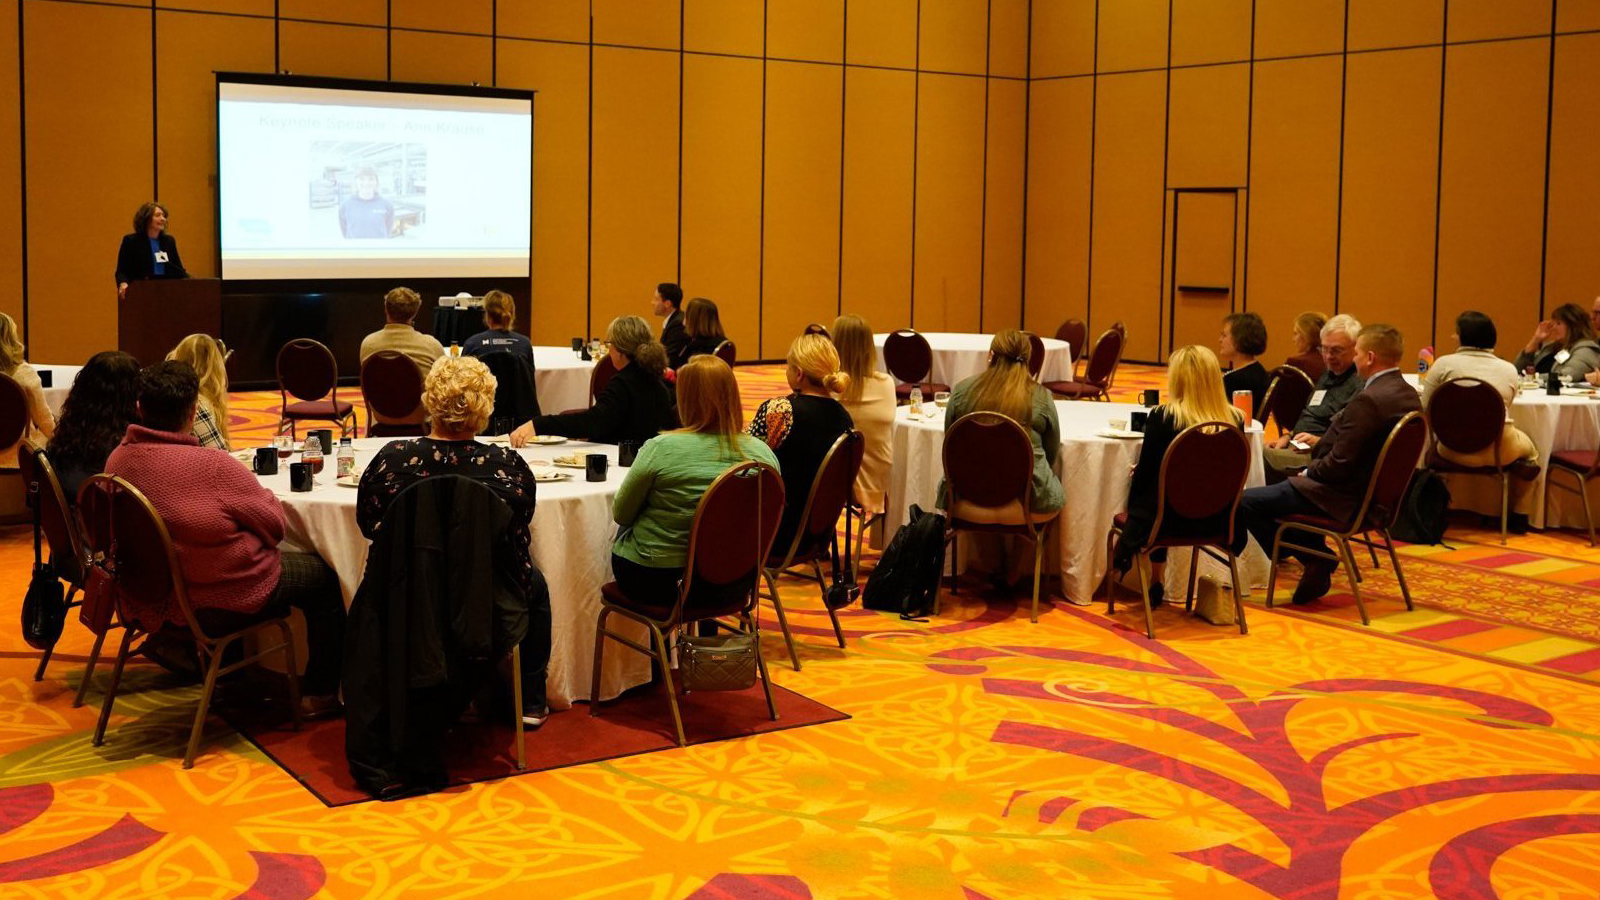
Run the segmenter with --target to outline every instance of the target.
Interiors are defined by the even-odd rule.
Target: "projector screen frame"
[[[214,205],[214,268],[223,284],[273,285],[307,281],[305,277],[229,279],[224,276],[222,223],[223,207],[223,186],[221,157],[220,96],[223,83],[389,93],[448,96],[527,101],[529,105],[529,214],[528,255],[525,273],[504,278],[532,278],[535,232],[533,168],[536,164],[535,126],[537,90],[491,86],[464,85],[270,73],[258,73],[217,70],[215,74],[213,107],[214,137],[213,158],[216,182]],[[394,276],[325,276],[326,280],[349,284],[409,277],[398,273]],[[470,275],[459,278],[479,280],[486,276]]]

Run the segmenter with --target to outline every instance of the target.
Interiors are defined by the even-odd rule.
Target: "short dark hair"
[[[1455,327],[1461,346],[1482,349],[1493,349],[1497,342],[1497,330],[1490,317],[1480,312],[1470,310],[1461,313],[1456,319]]]
[[[137,400],[143,426],[162,431],[177,431],[183,426],[191,407],[195,406],[199,393],[199,378],[194,369],[186,363],[173,360],[166,360],[146,367],[140,371],[137,390]]]
[[[680,286],[674,283],[659,283],[657,289],[657,291],[663,300],[667,301],[675,309],[681,308],[683,297],[683,292]]]
[[[1232,313],[1224,319],[1224,325],[1229,329],[1235,349],[1240,353],[1249,356],[1259,356],[1265,353],[1267,346],[1267,330],[1264,322],[1258,314],[1252,312]]]

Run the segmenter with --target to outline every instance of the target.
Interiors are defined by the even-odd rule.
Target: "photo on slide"
[[[319,140],[309,145],[310,174],[308,197],[311,233],[333,241],[383,240],[404,238],[425,239],[428,157],[426,144],[368,141],[343,141]]]

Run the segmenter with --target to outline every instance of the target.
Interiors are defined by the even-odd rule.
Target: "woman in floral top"
[[[480,443],[474,438],[485,427],[493,407],[496,383],[486,366],[476,358],[443,356],[434,364],[426,379],[423,400],[433,426],[428,437],[394,441],[382,448],[361,477],[357,501],[358,525],[369,539],[376,534],[389,507],[406,488],[430,477],[453,475],[467,477],[488,486],[511,508],[513,515],[502,552],[518,566],[518,580],[529,603],[530,622],[527,636],[522,643],[525,723],[536,726],[545,718],[545,671],[550,649],[550,614],[547,589],[530,556],[530,524],[536,501],[536,481],[526,462],[510,447]]]

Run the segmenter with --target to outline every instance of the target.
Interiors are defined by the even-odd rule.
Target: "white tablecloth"
[[[533,346],[535,368],[536,391],[543,414],[556,414],[571,409],[587,408],[589,404],[589,388],[594,362],[580,359],[569,347]]]
[[[932,364],[929,380],[953,386],[987,368],[989,350],[993,336],[984,334],[921,332],[932,350]],[[1044,382],[1070,380],[1072,373],[1071,349],[1066,342],[1052,338],[1042,338],[1045,348],[1045,361],[1039,379]],[[887,334],[874,334],[879,370],[889,372],[884,360],[883,349]]]
[[[74,365],[34,365],[34,369],[40,373],[42,381],[45,372],[51,372],[51,385],[43,388],[43,394],[52,414],[59,417],[64,402],[70,390],[73,381],[82,367]]]
[[[1106,540],[1113,516],[1124,511],[1133,467],[1137,460],[1142,440],[1099,437],[1095,432],[1107,428],[1111,419],[1126,421],[1132,411],[1145,409],[1138,404],[1056,401],[1063,436],[1055,470],[1064,485],[1065,503],[1060,519],[1053,529],[1058,543],[1062,591],[1069,600],[1081,604],[1089,602],[1102,581],[1108,564]],[[938,484],[943,475],[942,454],[945,422],[941,411],[926,403],[933,416],[912,420],[907,407],[899,407],[892,433],[893,460],[886,527],[889,534],[907,521],[906,509],[914,503],[926,510],[935,510]],[[1265,587],[1268,571],[1265,554],[1252,539],[1240,562],[1242,575],[1251,587]],[[1189,552],[1172,551],[1164,580],[1169,597],[1181,598],[1187,589]],[[1253,452],[1247,486],[1264,485],[1261,425],[1254,422],[1247,431]],[[1203,556],[1202,573],[1211,574],[1224,584],[1232,582],[1226,568]]]
[[[531,528],[532,556],[549,583],[552,611],[552,651],[548,671],[548,703],[554,708],[568,708],[573,701],[588,699],[601,585],[611,579],[610,548],[615,531],[611,508],[613,497],[626,471],[616,465],[616,447],[573,442],[519,451],[526,460],[549,459],[572,452],[605,453],[611,461],[606,483],[585,482],[583,470],[560,470],[574,473],[573,481],[538,484],[536,509]],[[287,465],[280,466],[280,474],[259,479],[277,495],[283,505],[287,528],[285,548],[317,553],[336,571],[347,602],[353,599],[364,570],[369,545],[356,524],[356,489],[337,484],[333,477],[333,461],[329,460],[311,493],[290,492]],[[626,689],[650,680],[650,660],[615,643],[607,647],[601,683],[602,699],[610,699]],[[357,439],[357,470],[363,470],[387,439]],[[620,631],[634,630],[625,620],[613,616],[612,625]],[[632,637],[644,643],[646,630],[638,627]]]

